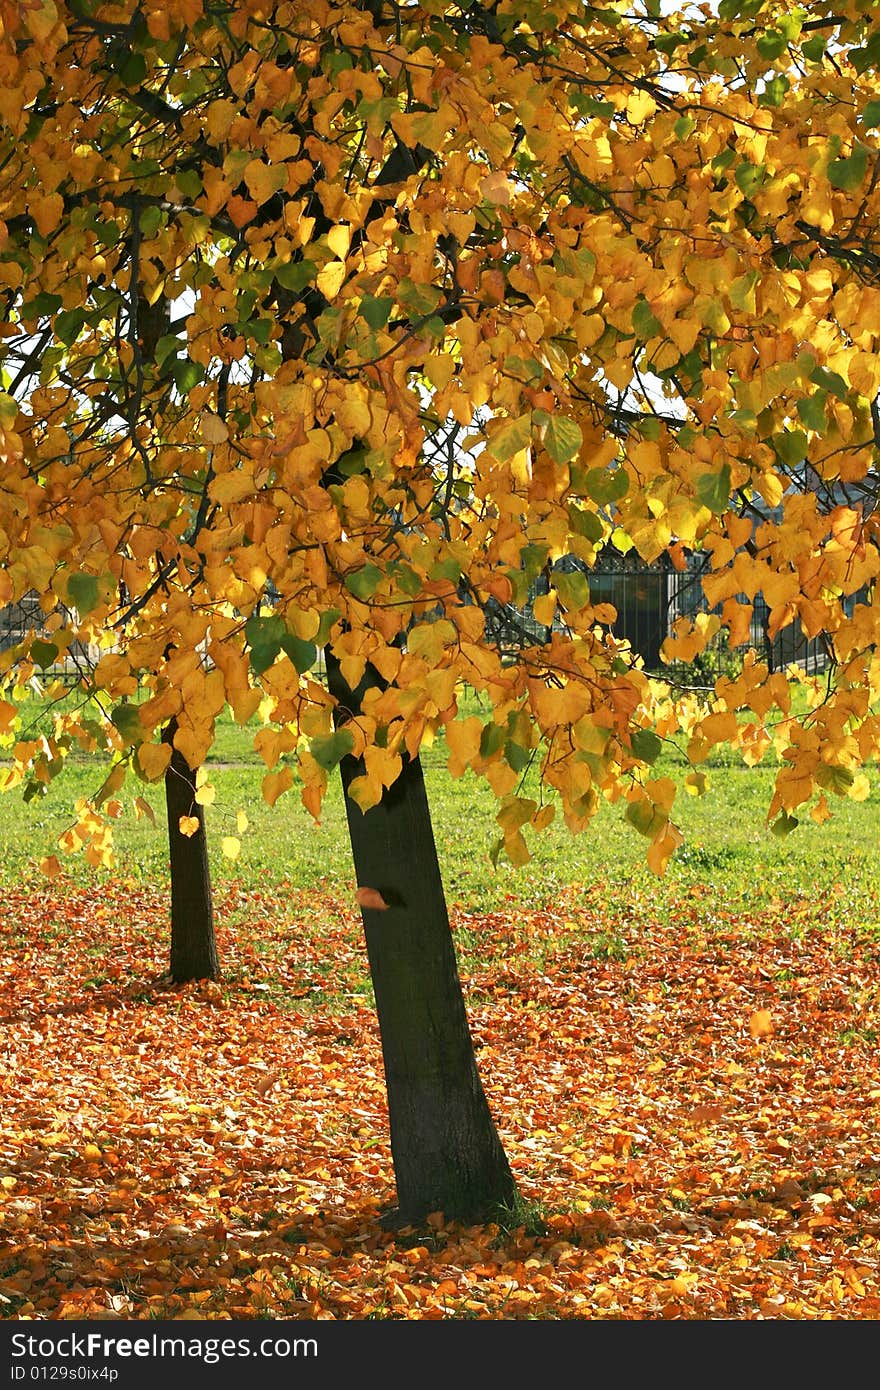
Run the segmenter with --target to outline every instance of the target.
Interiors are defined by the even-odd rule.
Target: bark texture
[[[165,785],[171,872],[171,931],[170,972],[174,981],[181,983],[196,979],[218,979],[220,972],[214,929],[212,894],[203,808],[195,802],[196,775],[178,749],[173,749],[171,761],[165,775]],[[181,834],[179,824],[181,816],[195,816],[199,823],[197,832],[189,837]],[[172,744],[174,728],[171,724],[164,734],[165,741]]]

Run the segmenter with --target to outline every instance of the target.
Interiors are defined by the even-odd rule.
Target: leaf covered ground
[[[855,920],[842,891],[724,912],[710,888],[677,897],[668,885],[610,909],[605,884],[563,894],[552,909],[453,916],[480,1065],[524,1199],[523,1214],[504,1225],[465,1228],[432,1218],[424,1230],[385,1231],[379,1215],[393,1199],[380,1054],[355,905],[346,898],[298,890],[225,888],[217,901],[223,982],[172,988],[160,978],[166,962],[166,899],[161,890],[123,883],[6,891],[0,922],[0,1093],[2,1097],[0,1309],[15,1318],[703,1318],[874,1318],[880,1315],[880,1074],[875,1057],[880,1015],[880,926]]]

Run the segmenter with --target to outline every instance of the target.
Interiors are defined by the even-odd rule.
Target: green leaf
[[[344,580],[345,586],[356,598],[362,601],[367,601],[375,592],[383,578],[383,572],[375,565],[368,563],[359,570],[346,576]]]
[[[511,740],[507,740],[504,747],[504,756],[509,766],[517,773],[523,772],[528,765],[531,757],[530,750]]]
[[[260,675],[271,667],[279,654],[281,649],[281,644],[278,640],[269,642],[259,643],[251,647],[249,653],[250,666],[256,675]]]
[[[662,749],[662,739],[650,729],[639,729],[632,735],[631,744],[633,754],[644,763],[654,764]]]
[[[695,128],[696,122],[693,117],[686,115],[678,118],[673,127],[673,132],[676,138],[681,141],[687,138]],[[659,37],[656,44],[659,48]]]
[[[33,661],[43,669],[52,665],[59,655],[59,648],[53,643],[44,641],[36,638],[30,645],[30,655]]]
[[[830,392],[841,399],[845,399],[848,389],[845,381],[839,374],[818,365],[811,373],[809,378],[812,383]]]
[[[867,129],[871,129],[880,127],[880,100],[876,99],[868,102],[861,117],[861,124]]]
[[[832,186],[838,189],[849,192],[853,191],[860,187],[865,177],[867,166],[867,159],[868,151],[866,146],[856,143],[851,154],[848,158],[833,160],[828,166],[828,179]]]
[[[807,438],[804,432],[800,430],[786,430],[772,436],[770,441],[775,452],[782,463],[789,467],[793,467],[803,462],[807,452],[808,446]]]
[[[362,298],[359,308],[359,314],[374,331],[382,328],[387,323],[395,301],[389,296],[380,296],[376,297],[367,295]]]
[[[622,499],[629,491],[629,477],[624,468],[609,469],[600,467],[591,469],[587,473],[584,482],[585,491],[599,506],[605,506]]]
[[[10,395],[5,391],[0,391],[0,426],[7,430],[11,430],[14,428],[18,414],[18,405],[14,397]]]
[[[820,762],[815,774],[817,783],[824,788],[838,795],[845,795],[853,785],[854,775],[849,769]]]
[[[176,171],[174,181],[181,192],[187,199],[194,200],[203,192],[203,183],[201,175],[196,169],[184,169]]]
[[[549,417],[544,436],[544,445],[548,453],[555,463],[562,465],[577,455],[583,443],[583,437],[580,425],[566,417],[553,415]]]
[[[662,334],[662,326],[653,313],[646,299],[642,298],[637,301],[632,311],[631,320],[637,339],[644,341]]]
[[[318,765],[328,772],[333,770],[345,756],[350,755],[354,746],[354,738],[351,732],[345,729],[340,729],[331,734],[314,736],[310,743],[310,751]]]
[[[282,287],[293,293],[299,293],[307,287],[317,276],[318,268],[316,264],[310,260],[303,260],[298,262],[290,262],[276,266],[273,271],[274,277]]]
[[[329,639],[330,634],[334,625],[341,615],[340,609],[331,608],[323,613],[320,618],[319,627],[318,631],[312,640],[318,648],[323,648]]]
[[[142,210],[140,216],[140,229],[143,238],[148,239],[153,237],[165,220],[165,215],[160,207],[153,205]],[[119,238],[119,231],[117,227],[116,234],[113,240],[113,245]],[[115,227],[116,223],[112,223],[108,226]]]
[[[762,163],[756,165],[745,161],[736,168],[734,179],[741,192],[748,197],[752,195],[763,184],[766,172],[766,165]]]
[[[752,270],[734,279],[729,288],[729,296],[732,306],[746,313],[754,313],[756,308],[755,301],[755,291],[760,277],[758,271]]]
[[[880,31],[875,31],[867,45],[850,49],[849,58],[855,69],[860,74],[872,67],[880,66]]]
[[[140,719],[138,706],[130,703],[122,703],[113,709],[110,716],[112,722],[119,732],[126,743],[138,744],[144,741],[145,731]]]
[[[175,360],[172,367],[172,372],[175,384],[178,390],[182,395],[186,395],[196,387],[204,378],[205,373],[203,367],[188,358],[180,360]]]
[[[574,504],[569,504],[568,509],[569,526],[572,533],[582,536],[589,541],[594,544],[601,540],[604,533],[603,525],[598,515],[594,512],[582,509]]]
[[[27,319],[46,316],[55,313],[60,309],[63,302],[61,296],[41,291],[33,299],[23,306],[21,310],[22,318]]]
[[[313,642],[300,639],[292,635],[288,635],[281,639],[281,648],[289,658],[300,675],[304,674],[312,668],[317,658],[317,647]]]
[[[771,61],[777,57],[786,49],[788,41],[783,33],[776,30],[769,30],[758,39],[756,46],[759,53],[765,60]]]
[[[506,731],[502,726],[493,722],[484,726],[480,742],[480,756],[484,758],[490,758],[506,744]]]
[[[628,803],[625,813],[625,818],[642,836],[651,837],[665,824],[665,818],[650,801],[639,800]]]
[[[81,615],[87,615],[97,606],[99,595],[99,588],[96,576],[86,573],[74,573],[67,578],[67,591],[69,600]]]
[[[531,440],[531,414],[525,414],[514,419],[504,421],[499,429],[491,435],[488,446],[493,457],[500,462],[505,462],[527,447]]]
[[[115,64],[117,73],[127,87],[132,88],[139,86],[143,81],[147,72],[147,65],[143,54],[126,50],[121,53]]]
[[[280,643],[287,634],[287,629],[283,618],[276,614],[265,616],[252,616],[245,625],[245,636],[250,646],[268,645],[273,642]]]
[[[784,837],[789,834],[798,826],[799,822],[797,818],[789,816],[785,813],[781,813],[777,819],[772,823],[770,828],[772,833],[779,838]]]
[[[67,346],[71,346],[77,339],[86,319],[86,312],[82,307],[63,311],[57,314],[54,323],[56,337]]]
[[[704,473],[697,479],[696,488],[696,495],[701,504],[713,512],[720,515],[726,511],[730,501],[731,475],[729,465],[725,464],[718,473]]]
[[[827,421],[825,406],[827,398],[827,391],[819,390],[813,396],[797,401],[797,414],[809,430],[821,433],[826,429]]]
[[[818,64],[823,60],[827,44],[825,36],[817,35],[802,44],[801,49],[804,56],[809,62]]]
[[[759,107],[774,108],[780,106],[790,85],[789,79],[783,75],[777,75],[766,82],[763,90],[758,97]]]
[[[569,571],[557,570],[553,572],[552,583],[562,603],[570,613],[579,610],[588,604],[590,600],[589,582],[587,576],[580,569]]]

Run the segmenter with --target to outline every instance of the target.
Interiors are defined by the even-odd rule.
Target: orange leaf
[[[356,900],[361,908],[377,911],[388,910],[389,905],[378,890],[368,887],[360,887],[356,893]]]
[[[766,1038],[773,1034],[773,1023],[770,1011],[762,1009],[754,1012],[749,1021],[749,1033],[755,1040]]]

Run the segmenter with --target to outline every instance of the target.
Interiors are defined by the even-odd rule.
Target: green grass
[[[722,901],[756,905],[837,885],[849,903],[872,900],[880,885],[876,848],[880,823],[880,792],[876,788],[864,803],[833,799],[834,818],[820,828],[807,818],[783,840],[772,835],[764,821],[772,790],[773,766],[747,769],[722,752],[707,763],[711,787],[701,799],[679,793],[675,818],[687,837],[667,871],[667,888],[680,893],[710,885]],[[442,740],[422,755],[448,899],[474,912],[509,907],[512,898],[526,907],[550,905],[561,889],[573,884],[602,886],[603,902],[620,904],[657,894],[657,881],[643,862],[647,845],[623,819],[623,807],[603,805],[590,830],[574,839],[560,822],[532,839],[533,860],[519,871],[502,862],[496,871],[488,859],[498,835],[493,794],[483,781],[470,774],[455,782],[448,777]],[[221,720],[211,760],[218,801],[207,811],[214,881],[237,881],[246,889],[287,882],[294,886],[347,892],[354,881],[338,777],[332,778],[321,825],[317,827],[300,803],[295,786],[271,809],[261,800],[260,785],[265,769],[252,747],[254,723],[243,730],[228,718]],[[57,835],[71,822],[73,801],[96,792],[104,776],[98,763],[75,757],[44,797],[24,806],[17,791],[0,796],[0,880],[11,882],[33,875],[37,859],[56,850]],[[120,877],[144,881],[163,880],[168,873],[162,785],[146,787],[132,778],[121,793],[127,812],[113,827]],[[220,839],[235,832],[235,813],[245,809],[250,821],[237,862],[225,860],[220,851]],[[687,763],[672,745],[662,753],[654,772],[682,781]],[[134,818],[130,805],[137,794],[145,795],[156,812],[156,825]],[[82,881],[95,873],[77,857],[64,860],[65,868]],[[611,938],[600,948],[612,953],[621,948]],[[35,701],[31,710],[39,728],[41,712]]]

